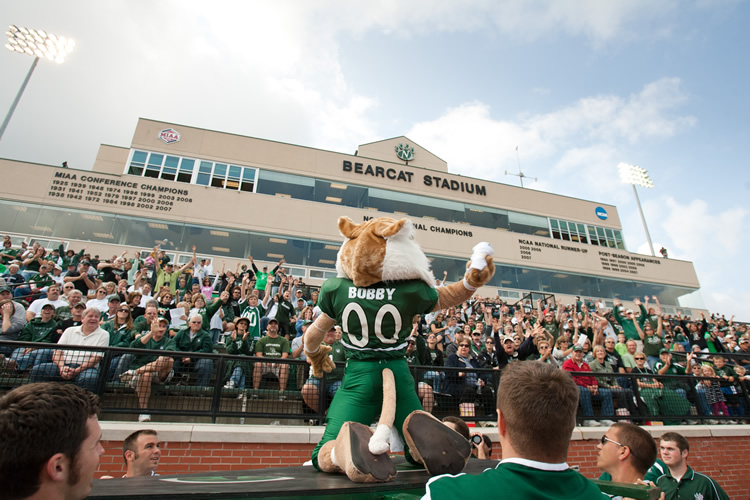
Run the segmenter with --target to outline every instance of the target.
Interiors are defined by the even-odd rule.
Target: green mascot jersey
[[[380,283],[365,287],[356,287],[351,280],[344,278],[333,278],[327,280],[321,287],[318,304],[323,313],[336,320],[343,330],[342,342],[347,352],[347,359],[396,359],[405,357],[407,341],[412,329],[412,321],[415,315],[430,312],[437,303],[438,297],[437,290],[420,280]]]
[[[413,411],[422,409],[415,390],[415,384],[405,358],[407,338],[411,333],[413,316],[431,311],[438,302],[438,294],[436,289],[420,280],[379,283],[366,287],[356,287],[351,280],[344,278],[327,279],[321,288],[318,304],[324,313],[337,321],[343,331],[341,342],[345,349],[347,361],[343,383],[334,396],[326,417],[326,427],[323,437],[314,450],[312,458],[313,465],[318,468],[317,455],[323,444],[336,438],[342,425],[348,420],[370,425],[381,410],[383,397],[382,370],[387,367],[393,371],[396,387],[397,405],[394,426],[404,440],[402,430],[404,419]],[[409,462],[416,463],[407,448],[404,455]]]

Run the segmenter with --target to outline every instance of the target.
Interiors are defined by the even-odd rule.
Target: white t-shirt
[[[52,304],[56,309],[64,306],[68,306],[68,302],[59,297],[57,301],[52,301],[47,298],[42,299],[38,299],[31,303],[31,304],[27,310],[35,313],[35,317],[41,317],[41,308],[46,304]]]

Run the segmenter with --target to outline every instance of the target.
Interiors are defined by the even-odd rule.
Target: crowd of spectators
[[[9,372],[28,372],[31,381],[70,380],[93,391],[96,387],[102,355],[94,351],[56,351],[51,344],[142,349],[143,355],[121,354],[113,356],[107,371],[109,380],[130,384],[137,394],[143,422],[151,419],[147,412],[152,385],[175,379],[209,389],[212,378],[220,378],[225,389],[258,389],[268,373],[279,379],[278,399],[283,401],[291,378],[309,407],[317,412],[322,390],[330,399],[342,381],[343,371],[327,376],[325,388],[299,364],[296,371],[277,359],[304,359],[303,340],[306,329],[319,313],[317,292],[286,272],[283,258],[270,269],[268,263],[257,266],[251,255],[245,265],[214,271],[211,259],[198,259],[195,250],[187,263],[178,267],[158,245],[147,252],[122,253],[106,259],[60,247],[49,252],[36,244],[16,249],[6,236],[0,256],[0,312],[3,318],[0,339],[33,342],[41,347],[12,348],[0,345],[0,368]],[[405,355],[417,374],[418,395],[429,412],[440,394],[455,398],[465,416],[495,416],[495,393],[504,368],[510,363],[536,359],[575,374],[584,426],[611,425],[614,416],[641,422],[654,415],[672,415],[679,420],[690,420],[691,413],[731,422],[750,419],[745,385],[750,361],[750,333],[745,325],[714,316],[697,319],[663,313],[657,297],[635,298],[633,311],[616,299],[612,308],[588,298],[565,306],[548,295],[545,300],[506,303],[498,298],[474,298],[457,307],[414,317]],[[212,353],[219,349],[231,355],[270,359],[226,362],[224,373],[215,373],[214,360],[190,353]],[[337,361],[344,361],[340,328],[325,336]]]

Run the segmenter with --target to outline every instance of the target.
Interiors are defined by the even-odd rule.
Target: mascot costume
[[[430,414],[423,411],[405,358],[405,354],[414,316],[457,305],[469,299],[476,289],[489,282],[495,271],[490,244],[481,243],[474,247],[463,281],[436,289],[429,261],[415,241],[412,223],[406,219],[379,218],[356,224],[347,217],[340,217],[337,227],[346,239],[338,253],[336,265],[338,276],[327,280],[321,287],[318,304],[322,312],[305,334],[305,351],[314,375],[330,372],[335,366],[328,356],[331,348],[321,343],[326,332],[338,322],[344,332],[341,341],[345,348],[347,361],[343,383],[334,396],[326,418],[327,427],[312,456],[313,465],[319,470],[332,473],[344,473],[354,482],[380,482],[392,480],[397,473],[388,453],[393,424],[406,444],[405,455],[409,463],[423,465],[431,475],[459,473],[465,466],[471,451],[469,443]],[[380,420],[375,432],[369,426],[379,412]]]

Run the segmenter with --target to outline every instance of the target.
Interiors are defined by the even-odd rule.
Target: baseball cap
[[[80,265],[90,265],[90,261],[86,260],[82,260],[80,263]]]
[[[583,351],[583,349],[581,345],[576,344],[573,348],[573,351]]]
[[[407,341],[407,343],[414,344],[416,344],[416,342],[413,338],[409,338]]]
[[[504,336],[502,342],[504,343],[508,341],[514,342],[514,338],[513,337],[508,335],[509,336]]]
[[[73,306],[73,310],[74,309],[78,308],[85,309],[86,307],[85,303],[81,302],[79,302]]]
[[[2,285],[1,287],[0,285],[0,293],[5,292],[11,292],[11,288],[10,287],[6,285]]]
[[[269,323],[274,322],[278,324],[278,320],[274,318],[270,318],[268,322]]]
[[[236,324],[242,321],[247,322],[249,326],[249,322],[250,324],[249,318],[245,317],[240,317],[235,321],[235,325]]]
[[[746,343],[750,342],[750,339],[749,339],[745,337],[741,337],[739,340],[739,343]]]
[[[670,350],[662,348],[659,352],[660,355],[665,353],[670,354],[671,352]]]
[[[169,320],[167,318],[163,317],[159,317],[158,320],[159,322],[163,322],[169,325]]]
[[[41,309],[50,308],[54,310],[55,310],[55,306],[51,303],[45,303],[41,308]]]
[[[115,294],[113,294],[108,297],[108,303],[111,302],[118,301],[116,302],[121,302],[119,295]]]

